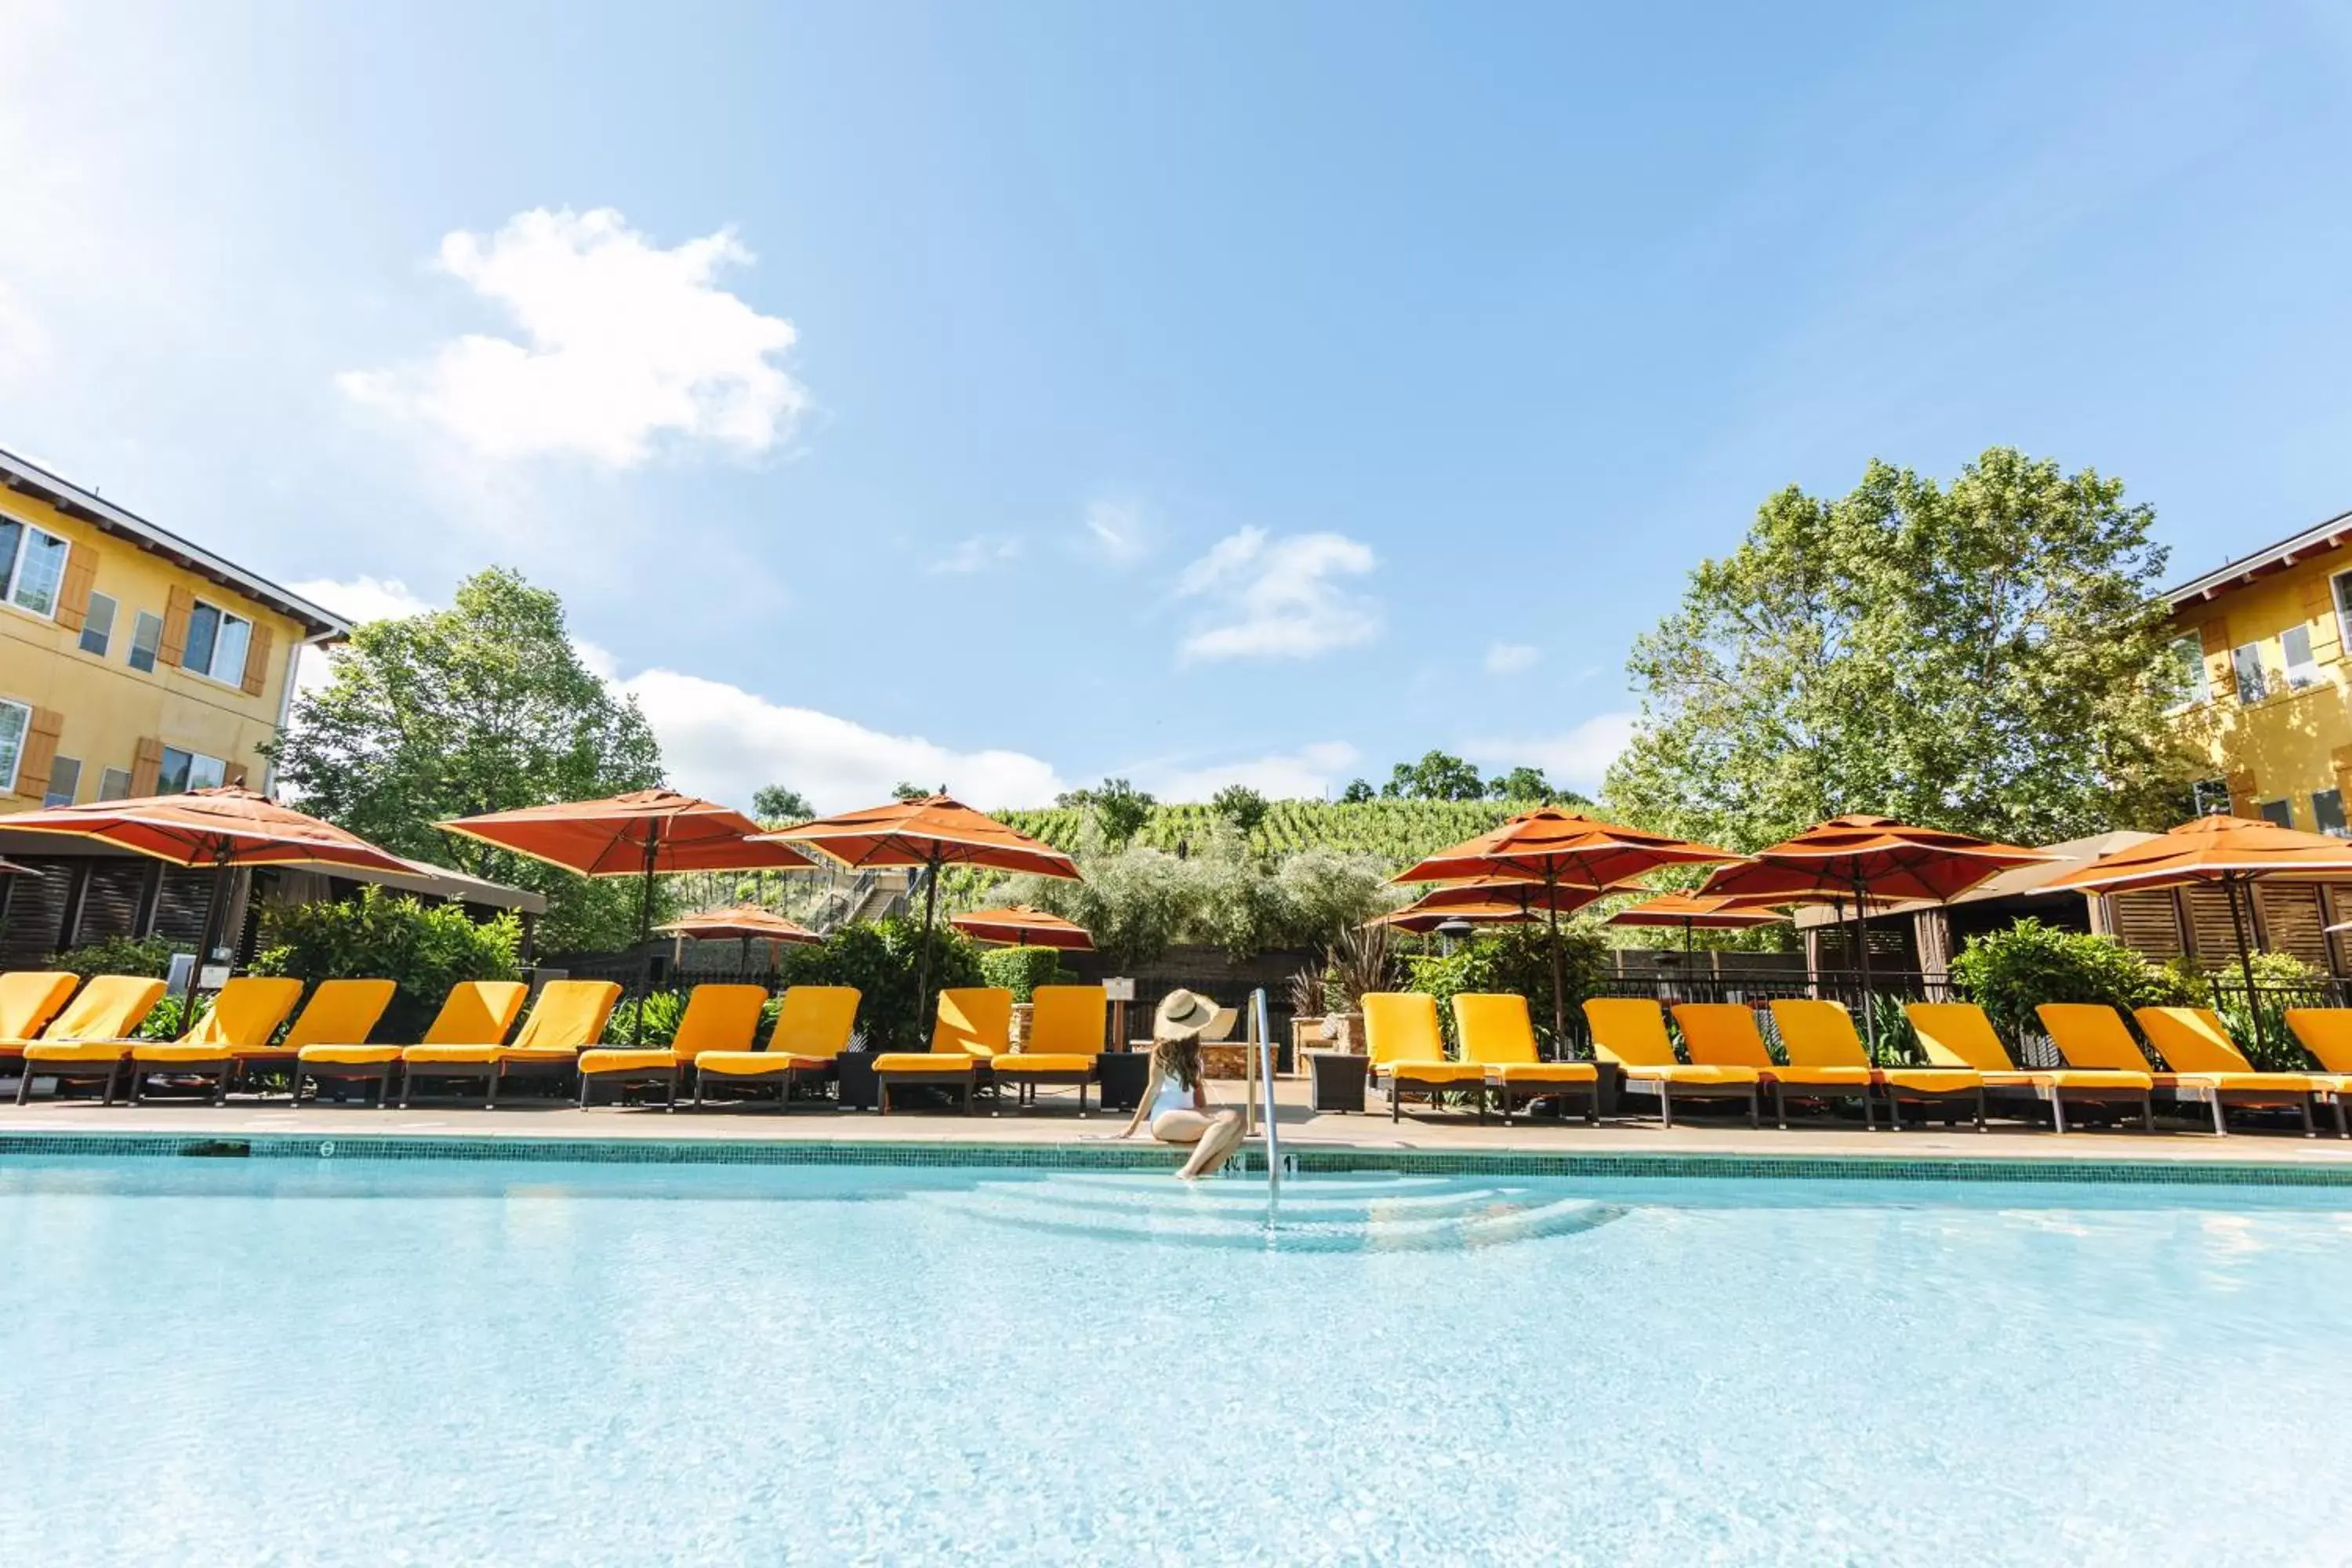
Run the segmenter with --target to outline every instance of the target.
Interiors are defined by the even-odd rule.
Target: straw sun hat
[[[1164,1039],[1194,1038],[1210,1030],[1220,1016],[1220,1010],[1213,1001],[1197,993],[1181,988],[1167,994],[1156,1011],[1153,1026],[1155,1037]]]

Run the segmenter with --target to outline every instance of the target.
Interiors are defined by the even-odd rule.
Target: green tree
[[[1589,799],[1579,793],[1554,785],[1538,768],[1522,765],[1496,774],[1488,783],[1486,793],[1494,799],[1517,804],[1582,805],[1591,805]]]
[[[2122,483],[1995,447],[1946,486],[1874,460],[1849,496],[1823,500],[1791,487],[1767,500],[1739,549],[1694,570],[1680,607],[1636,642],[1628,667],[1643,707],[1633,740],[1611,770],[1604,789],[1612,809],[1630,819],[1738,847],[1756,847],[1839,813],[1867,811],[2028,844],[2166,820],[2185,768],[2164,723],[2166,610],[2154,595],[2166,553],[2150,540],[2151,509],[2124,503]]]
[[[1264,822],[1269,809],[1267,802],[1259,792],[1245,785],[1233,784],[1218,790],[1212,797],[1210,806],[1215,815],[1233,824],[1244,836],[1251,834]]]
[[[588,879],[436,829],[438,819],[654,787],[662,782],[657,742],[634,700],[617,697],[583,663],[571,642],[559,597],[509,570],[493,568],[460,584],[452,608],[362,625],[332,658],[331,683],[297,701],[289,729],[271,747],[280,775],[305,808],[399,854],[539,890],[550,899],[540,943],[551,950],[611,948],[635,938],[636,889]]]
[[[912,803],[925,799],[934,795],[944,795],[948,793],[944,783],[934,790],[906,781],[901,781],[892,786],[891,794],[894,800],[902,803]]]
[[[1473,763],[1439,750],[1431,750],[1416,763],[1394,764],[1389,783],[1382,787],[1381,794],[1390,798],[1465,801],[1485,799],[1487,790]]]
[[[1377,798],[1377,793],[1368,780],[1358,778],[1351,781],[1343,790],[1339,798],[1341,804],[1351,805],[1366,804]]]
[[[752,816],[762,823],[797,823],[812,819],[817,815],[805,795],[783,784],[769,784],[755,791],[752,802]]]
[[[1094,788],[1066,792],[1055,798],[1058,806],[1087,809],[1108,845],[1122,846],[1132,840],[1150,819],[1157,802],[1152,795],[1138,789],[1125,777],[1111,777]]]

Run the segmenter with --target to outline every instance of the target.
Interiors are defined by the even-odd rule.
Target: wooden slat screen
[[[2322,970],[2327,966],[2326,942],[2322,934],[2323,920],[2317,887],[2307,883],[2259,883],[2254,889],[2261,912],[2263,944],[2267,950],[2285,952]]]
[[[2158,962],[2179,956],[2185,952],[2178,905],[2171,889],[2116,894],[2109,900],[2116,936],[2126,947]]]

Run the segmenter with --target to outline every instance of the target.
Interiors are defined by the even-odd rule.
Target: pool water
[[[2352,1194],[2259,1189],[1374,1177],[1293,1180],[1270,1224],[1264,1181],[911,1169],[138,1159],[0,1163],[0,1311],[12,1331],[0,1375],[0,1563],[1320,1562],[2340,1562],[2352,1549]]]

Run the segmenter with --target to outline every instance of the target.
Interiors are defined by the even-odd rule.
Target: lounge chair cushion
[[[135,1042],[116,1040],[86,1040],[82,1041],[35,1041],[27,1044],[24,1055],[27,1062],[63,1062],[82,1063],[116,1061],[127,1056]]]
[[[704,1052],[696,1058],[697,1069],[705,1076],[737,1077],[746,1078],[782,1075],[785,1072],[820,1070],[832,1065],[834,1058],[772,1050],[754,1052]]]
[[[2032,1075],[2040,1081],[2062,1089],[2117,1089],[2144,1092],[2153,1086],[2153,1075],[2147,1072],[2086,1068],[2062,1068],[2038,1071]],[[1995,1076],[1988,1074],[1987,1079],[1990,1083]]]
[[[873,1061],[873,1069],[878,1073],[918,1073],[945,1076],[959,1076],[971,1073],[978,1058],[959,1050],[923,1053],[896,1052],[879,1055]]]
[[[1662,1081],[1672,1084],[1713,1085],[1753,1085],[1760,1080],[1759,1069],[1736,1066],[1639,1065],[1627,1064],[1622,1069],[1626,1079],[1645,1081]]]
[[[998,1076],[1017,1076],[1024,1073],[1065,1073],[1091,1071],[1097,1063],[1094,1054],[1069,1052],[1024,1053],[996,1057],[991,1066]]]
[[[2352,1008],[2289,1008],[2284,1011],[2284,1021],[2299,1042],[2329,1073],[2339,1076],[2352,1074]]]
[[[537,1047],[510,1046],[498,1048],[496,1052],[497,1059],[501,1062],[541,1063],[562,1065],[575,1065],[582,1053],[578,1048],[567,1046]]]
[[[677,1052],[667,1048],[595,1048],[580,1053],[577,1061],[578,1070],[584,1075],[594,1076],[602,1074],[634,1072],[663,1072],[674,1068],[680,1061]]]
[[[1905,1068],[1880,1069],[1874,1074],[1874,1081],[1893,1089],[1928,1094],[1957,1094],[1969,1092],[1984,1086],[1987,1079],[1972,1069],[1960,1068]]]
[[[1598,1077],[1598,1066],[1590,1062],[1539,1062],[1482,1063],[1491,1079],[1507,1084],[1528,1083],[1594,1083]]]
[[[22,1042],[37,1035],[63,1007],[79,983],[78,975],[66,972],[21,971],[0,974],[0,1054],[20,1050]]]
[[[493,1045],[436,1045],[410,1047],[402,1052],[403,1058],[413,1066],[441,1065],[488,1065],[496,1062],[506,1047]]]
[[[1874,1080],[1872,1069],[1864,1066],[1804,1065],[1784,1066],[1776,1065],[1761,1070],[1765,1079],[1787,1086],[1865,1089]]]
[[[2333,1075],[2290,1072],[2191,1072],[2153,1075],[2155,1082],[2165,1087],[2186,1090],[2219,1089],[2229,1092],[2304,1094],[2320,1091],[2329,1087]]]
[[[293,1022],[280,1045],[289,1054],[312,1044],[364,1043],[393,999],[397,986],[392,980],[342,978],[321,981]]]
[[[300,1061],[306,1064],[364,1066],[378,1066],[400,1060],[404,1055],[404,1048],[394,1045],[364,1046],[344,1045],[312,1045],[301,1048],[299,1054]]]
[[[1488,1069],[1483,1063],[1437,1060],[1399,1060],[1377,1065],[1375,1070],[1393,1080],[1421,1083],[1484,1083]]]
[[[215,1065],[232,1061],[240,1057],[264,1053],[242,1050],[225,1045],[176,1042],[142,1042],[133,1048],[132,1056],[138,1062],[168,1065]]]

